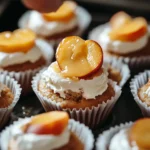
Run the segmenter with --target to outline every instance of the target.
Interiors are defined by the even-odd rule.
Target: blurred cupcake
[[[21,89],[19,84],[14,79],[9,77],[10,76],[7,76],[0,74],[0,129],[5,125],[9,118],[12,111],[19,99],[21,93]]]
[[[144,116],[150,116],[150,71],[146,71],[142,73],[141,73],[133,78],[130,84],[131,91],[134,97],[134,99],[139,106]]]
[[[85,41],[79,37],[74,36],[72,37],[68,37],[62,40],[57,49],[56,56],[57,61],[51,64],[45,71],[40,73],[36,75],[32,82],[32,86],[34,91],[38,97],[46,111],[55,110],[63,110],[68,112],[71,117],[82,122],[91,127],[97,126],[100,122],[102,123],[107,117],[111,111],[114,105],[118,99],[121,93],[120,87],[117,86],[116,83],[108,79],[108,74],[107,69],[102,67],[103,61],[103,53],[101,47],[95,42],[91,40]]]
[[[85,126],[73,120],[69,120],[68,114],[64,112],[59,112],[55,111],[57,112],[52,112],[46,113],[29,118],[21,119],[9,127],[4,130],[1,135],[0,144],[1,150],[23,150],[21,149],[28,150],[55,150],[53,149],[62,150],[67,150],[65,149],[74,150],[92,150],[94,142],[94,139],[91,131]]]
[[[112,16],[112,17],[109,22],[103,25],[101,25],[97,27],[89,34],[89,38],[97,41],[102,47],[104,51],[106,57],[114,57],[118,59],[120,59],[127,63],[128,63],[131,68],[139,68],[139,66],[143,66],[146,67],[150,62],[150,51],[149,53],[150,44],[147,21],[142,17],[133,18],[124,12],[121,11]]]
[[[145,118],[139,120],[134,123],[130,123],[122,124],[119,126],[114,127],[107,131],[101,134],[97,140],[96,145],[96,150],[149,150],[150,148],[150,138],[149,140],[150,132],[150,127],[149,129],[150,120],[149,118]]]
[[[89,13],[83,8],[78,6],[77,5],[75,2],[69,1],[65,1],[56,12],[46,13],[42,14],[39,12],[35,11],[31,11],[24,14],[19,21],[19,27],[22,28],[26,27],[32,29],[38,36],[47,40],[55,44],[60,43],[58,42],[64,38],[64,37],[72,35],[80,35],[80,37],[83,33],[85,29],[86,30],[89,25],[91,21],[91,17]]]
[[[31,88],[31,82],[32,76],[33,76],[43,67],[47,65],[51,60],[53,56],[53,52],[52,48],[49,44],[42,40],[36,39],[36,37],[34,33],[30,30],[24,29],[19,29],[12,32],[4,32],[0,33],[0,73],[2,73],[6,75],[9,75],[14,78],[20,83],[24,93],[30,92]]]
[[[117,82],[118,85],[122,87],[124,86],[127,81],[130,77],[130,70],[127,64],[126,64],[121,61],[114,59],[105,59],[104,61],[104,65],[107,69],[108,67],[108,78],[116,82]]]

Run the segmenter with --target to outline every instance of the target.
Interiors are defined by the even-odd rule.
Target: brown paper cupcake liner
[[[90,110],[90,108],[80,109],[79,110],[75,108],[73,109],[64,109],[61,107],[61,103],[56,103],[56,102],[49,99],[40,94],[40,93],[38,90],[38,85],[40,78],[40,74],[42,73],[38,73],[33,79],[32,83],[32,87],[35,93],[43,106],[45,110],[46,111],[59,110],[68,112],[68,113],[70,116],[72,118],[83,123],[88,126],[92,128],[93,128],[100,124],[100,123],[102,124],[107,118],[118,99],[121,94],[121,88],[115,84],[117,83],[110,80],[109,81],[109,82],[114,89],[115,93],[115,96],[110,99],[106,102],[104,102],[96,107],[93,106]]]
[[[123,124],[122,124],[118,126],[113,127],[106,131],[105,130],[102,134],[101,133],[97,139],[96,144],[96,150],[110,150],[108,148],[111,140],[114,135],[122,129],[128,128],[132,126],[130,125],[134,124],[131,122]]]
[[[127,81],[130,77],[130,70],[127,64],[123,63],[122,61],[118,61],[118,60],[112,58],[112,59],[105,58],[104,60],[104,64],[107,64],[105,65],[109,64],[114,68],[116,68],[120,73],[122,78],[119,84],[119,86],[123,87]]]
[[[94,137],[90,129],[83,124],[81,124],[78,122],[71,119],[69,120],[69,124],[68,126],[69,130],[75,134],[83,144],[84,146],[84,150],[92,150],[94,145]],[[0,146],[1,150],[9,150],[8,148],[9,142],[12,137],[11,132],[11,128],[17,124],[19,123],[23,124],[23,120],[24,121],[28,119],[30,118],[26,118],[24,119],[20,119],[17,121],[12,124],[14,125],[11,125],[4,130],[1,134],[0,141]]]
[[[88,27],[91,22],[92,18],[91,20],[91,16],[87,10],[82,7],[78,6],[76,12],[78,19],[79,25],[78,23],[78,28],[72,35],[82,36],[82,35],[84,32]],[[19,28],[23,28],[26,27],[28,20],[28,19],[30,15],[31,11],[27,11],[20,19],[18,23]],[[49,42],[53,44],[56,45],[63,39],[59,39],[57,40],[52,40]]]
[[[41,39],[37,39],[36,41],[36,45],[37,44],[39,48],[41,48],[43,55],[47,63],[45,66],[38,67],[37,69],[30,70],[17,72],[11,71],[11,72],[4,70],[0,70],[0,74],[8,75],[18,81],[19,85],[20,84],[22,88],[23,89],[22,94],[25,95],[32,91],[31,84],[32,79],[36,74],[37,73],[44,67],[48,65],[52,60],[54,55],[54,51],[52,47],[48,43]]]
[[[147,83],[150,77],[150,71],[145,71],[142,73],[140,73],[133,78],[130,83],[131,92],[132,92],[134,99],[140,108],[144,116],[146,116],[150,117],[150,107],[145,103],[140,100],[138,96],[138,89],[140,88]]]
[[[128,64],[129,68],[133,70],[134,68],[134,70],[138,70],[140,67],[147,68],[149,66],[150,62],[150,56],[133,57],[131,57],[133,58],[120,56],[119,57],[107,54],[107,52],[106,54],[104,50],[105,57],[108,57],[110,59],[114,58],[118,60],[123,62],[124,63]],[[100,25],[93,29],[89,34],[88,38],[93,40],[97,41],[99,35],[103,30],[105,28],[109,26],[109,23],[105,23],[107,24]],[[150,27],[149,25],[148,27]]]
[[[3,74],[0,74],[0,82],[6,85],[12,92],[14,96],[14,98],[11,105],[10,105],[6,108],[0,108],[0,129],[3,127],[8,120],[12,111],[19,99],[21,94],[21,90],[20,86],[17,81],[12,78],[10,78],[10,77]]]

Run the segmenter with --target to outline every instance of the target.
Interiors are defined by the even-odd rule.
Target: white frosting
[[[1,67],[5,67],[10,65],[14,65],[24,63],[28,61],[32,63],[36,62],[42,55],[42,53],[39,47],[35,46],[33,48],[26,53],[21,52],[9,53],[0,52],[0,65]]]
[[[109,26],[106,26],[101,32],[98,38],[98,40],[104,51],[112,50],[110,51],[115,52],[121,54],[126,54],[137,51],[141,50],[144,46],[145,47],[148,42],[148,34],[146,34],[142,37],[135,41],[131,42],[125,42],[117,40],[111,40],[109,36],[109,31],[110,33],[111,29]]]
[[[16,150],[16,147],[19,150],[51,150],[59,148],[65,145],[69,142],[70,138],[70,131],[67,129],[66,128],[62,134],[57,136],[53,135],[37,135],[29,133],[23,133],[21,129],[20,128],[27,123],[31,122],[30,121],[30,119],[24,119],[26,120],[20,123],[21,122],[19,122],[12,127],[11,132],[13,141],[15,141],[15,144],[10,146],[12,146],[12,149],[10,150]]]
[[[55,93],[59,93],[61,97],[65,98],[65,91],[71,90],[71,91],[79,93],[82,93],[82,96],[87,99],[94,99],[97,97],[95,96],[101,95],[105,92],[108,86],[108,73],[106,69],[103,69],[103,73],[99,76],[97,76],[92,79],[87,80],[81,79],[77,81],[75,81],[69,78],[65,78],[60,75],[60,74],[55,72],[53,68],[50,66],[47,70],[43,72],[42,77],[43,81],[46,82],[47,87],[48,87],[54,91]]]
[[[115,135],[114,136],[111,141],[110,143],[109,150],[138,150],[138,148],[135,143],[132,143],[133,146],[131,148],[128,138],[128,132],[127,134],[128,130],[129,129],[124,129],[122,130],[118,133]]]
[[[70,30],[77,26],[78,22],[78,20],[76,16],[73,18],[68,22],[49,22],[44,19],[40,13],[36,11],[32,11],[29,18],[28,22],[27,27],[31,29],[36,33],[42,36],[50,36],[66,31]]]
[[[146,94],[149,98],[150,96],[150,87],[148,87],[146,91],[143,93]]]

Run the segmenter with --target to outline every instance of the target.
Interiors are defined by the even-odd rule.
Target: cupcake
[[[130,70],[127,64],[126,64],[121,61],[119,61],[115,59],[105,59],[104,62],[105,67],[107,67],[108,71],[108,78],[116,82],[117,82],[118,85],[122,87],[124,86],[124,85],[130,77]]]
[[[46,13],[42,13],[35,11],[34,10],[26,13],[22,16],[18,23],[20,28],[24,28],[24,27],[32,29],[38,36],[47,40],[52,43],[56,44],[65,37],[67,36],[74,35],[79,35],[81,36],[86,29],[90,23],[91,21],[91,17],[89,13],[83,8],[78,6],[77,5],[75,2],[69,1],[65,1],[56,12]]]
[[[52,48],[48,43],[43,40],[36,39],[36,37],[34,33],[30,30],[26,29],[19,29],[12,32],[8,32],[8,31],[0,33],[0,73],[2,73],[6,75],[9,75],[14,78],[20,83],[24,93],[28,93],[31,89],[31,82],[32,76],[33,76],[43,67],[47,65],[51,60],[53,56],[53,52]]]
[[[134,123],[128,123],[120,125],[110,129],[111,130],[106,131],[100,135],[96,143],[96,150],[149,150],[150,148],[150,141],[149,137],[150,133],[149,122],[150,124],[150,120],[149,118],[145,118],[139,120]]]
[[[150,71],[146,71],[142,73],[139,73],[141,74],[135,76],[132,80],[130,84],[131,91],[133,95],[134,99],[139,106],[144,116],[150,116],[150,101],[149,103],[150,99]]]
[[[35,116],[31,118],[20,119],[19,121],[15,122],[15,123],[4,130],[1,135],[0,144],[1,150],[43,150],[57,150],[92,150],[94,142],[94,139],[91,131],[85,126],[73,120],[69,120],[69,115],[65,112],[54,111],[52,112],[46,113]]]
[[[111,111],[114,105],[118,99],[121,93],[121,88],[115,84],[117,83],[108,79],[108,73],[106,68],[102,67],[103,61],[103,53],[101,47],[95,42],[91,40],[85,41],[79,37],[75,36],[71,36],[73,37],[68,37],[62,40],[57,49],[56,56],[56,62],[52,63],[45,71],[40,73],[35,76],[32,82],[32,86],[34,91],[41,102],[43,106],[46,111],[57,110],[63,110],[68,112],[71,117],[91,127],[94,127],[103,122],[107,117]]]
[[[21,89],[19,84],[14,79],[9,77],[10,76],[6,76],[2,74],[0,74],[0,129],[6,124],[9,118],[12,111],[19,99],[21,93]]]
[[[109,22],[103,25],[101,25],[96,28],[89,34],[89,38],[97,41],[102,47],[104,51],[106,57],[120,59],[129,64],[130,67],[133,68],[139,69],[139,66],[147,67],[150,62],[150,55],[149,51],[150,45],[147,21],[142,17],[133,18],[126,13],[121,11],[112,16],[112,17]]]

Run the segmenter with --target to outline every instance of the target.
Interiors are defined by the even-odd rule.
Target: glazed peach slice
[[[56,12],[47,13],[43,13],[43,18],[48,21],[59,21],[66,22],[73,18],[75,16],[75,12],[74,14],[76,7],[76,3],[69,1],[65,1]]]
[[[15,32],[10,32],[8,31],[0,33],[0,51],[3,52],[9,53],[20,52],[26,52],[32,48],[35,44],[35,40],[36,36],[31,30],[25,29],[19,29],[17,30],[13,31]]]
[[[131,143],[134,142],[136,142],[137,146],[142,149],[150,149],[150,119],[148,118],[144,118],[146,119],[141,119],[135,122],[135,123],[130,130],[129,134],[129,138]]]
[[[58,135],[62,133],[67,126],[68,125],[69,117],[67,113],[66,112],[58,111],[53,111],[51,112],[50,112],[38,115],[32,118],[31,122],[28,126],[25,132],[27,133],[42,134],[42,135],[49,134]]]
[[[132,21],[131,15],[130,17],[127,13],[123,12],[125,11],[121,11],[117,13],[112,16],[110,20],[110,24],[112,28],[113,29],[115,29],[119,28],[124,25],[127,24]]]
[[[128,41],[134,41],[145,35],[147,31],[147,22],[144,18],[140,17],[134,19],[132,19],[134,20],[129,23],[115,30],[112,30],[109,35],[112,40]]]
[[[98,45],[95,41],[89,40],[85,41],[79,37],[75,36],[71,36],[64,39],[62,41],[59,45],[57,49],[56,55],[56,59],[63,75],[67,77],[76,77],[83,78],[88,76],[95,72],[102,66],[103,60],[103,53],[101,48],[99,44]]]

